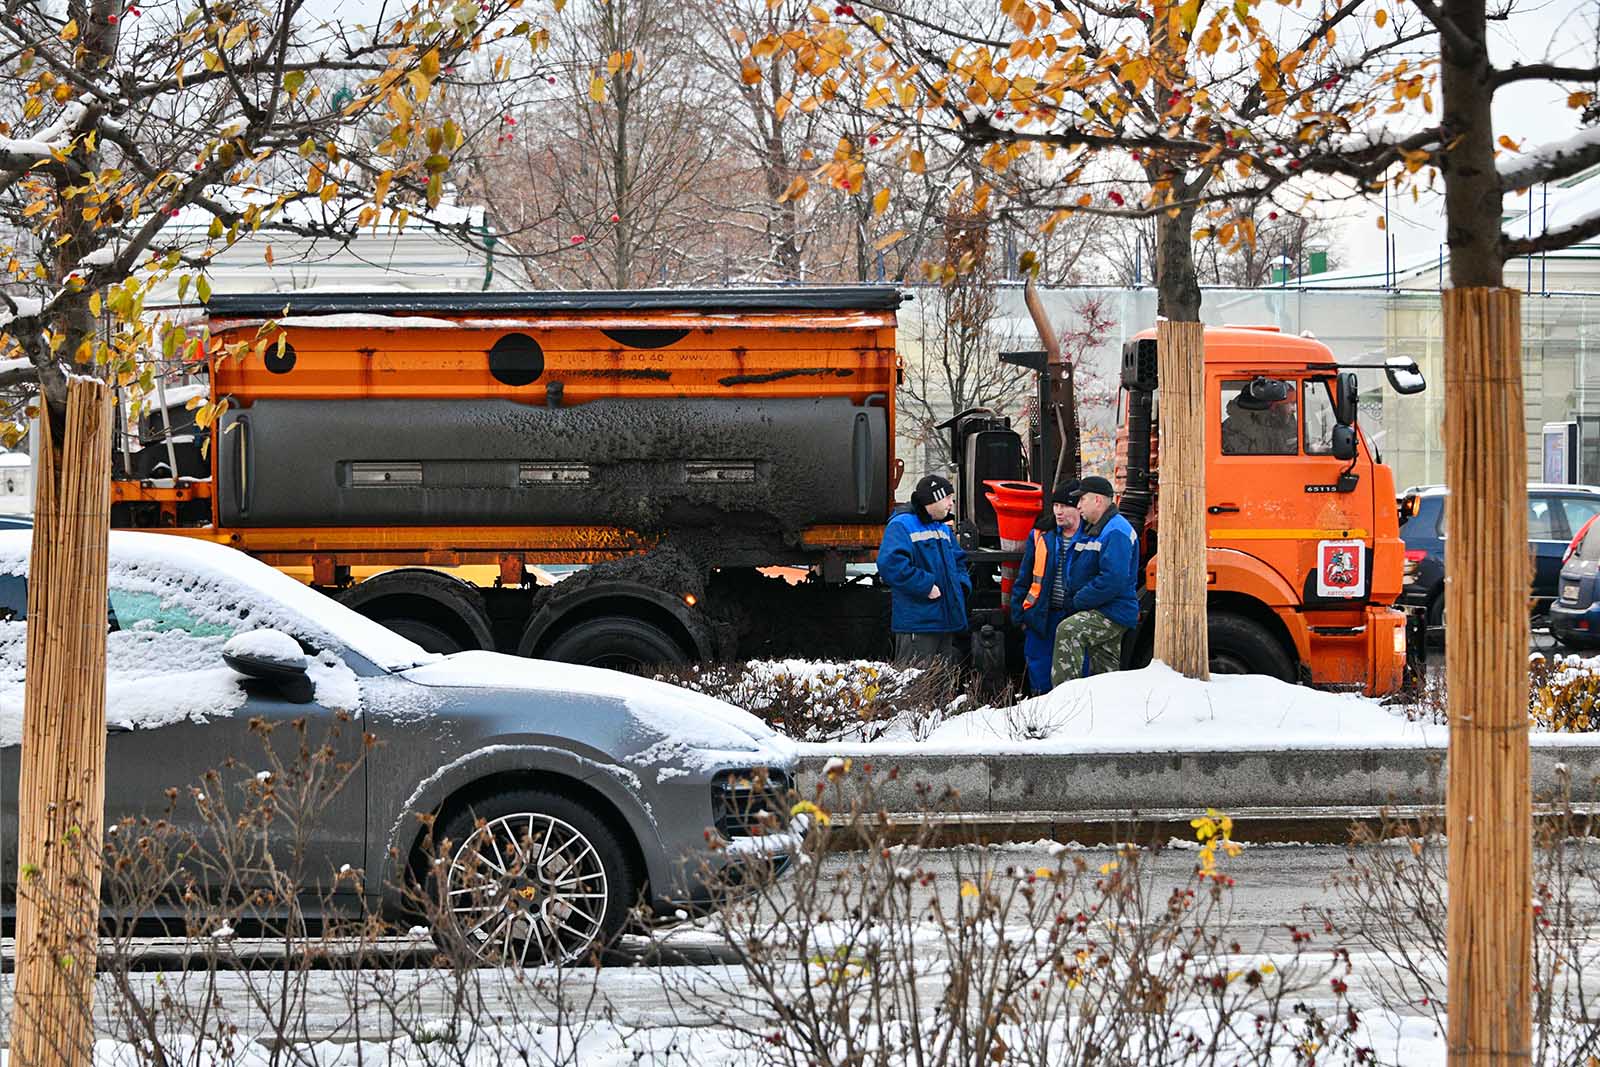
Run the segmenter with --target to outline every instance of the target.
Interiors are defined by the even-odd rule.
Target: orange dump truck
[[[1208,540],[1206,567],[1213,670],[1258,673],[1381,694],[1398,689],[1404,674],[1408,647],[1405,615],[1394,607],[1402,587],[1403,558],[1393,476],[1358,425],[1356,364],[1339,364],[1323,343],[1262,327],[1226,327],[1205,330],[1206,501]],[[1122,511],[1142,534],[1147,560],[1159,550],[1155,441],[1156,343],[1151,331],[1130,340],[1124,348],[1118,451]],[[1153,635],[1154,559],[1150,559],[1141,628],[1129,644],[1130,661],[1148,661]],[[1400,360],[1380,365],[1398,393],[1414,393],[1424,387],[1414,363]]]
[[[212,350],[203,394],[230,402],[216,426],[197,432],[177,393],[134,428],[143,447],[118,449],[112,524],[217,540],[289,570],[435,651],[483,648],[614,666],[774,656],[884,656],[889,649],[887,594],[854,564],[872,561],[903,469],[894,453],[897,291],[881,287],[701,291],[214,295],[207,307]],[[1213,636],[1219,669],[1253,670],[1382,692],[1398,684],[1404,642],[1392,605],[1401,573],[1392,480],[1353,428],[1353,391],[1321,345],[1272,333],[1215,332],[1207,366],[1217,425],[1237,383],[1287,382],[1306,433],[1270,455],[1211,449]],[[968,411],[950,422],[963,532],[975,564],[974,659],[994,669],[1005,661],[997,567],[1007,560],[982,483],[1053,467],[998,414]],[[1149,520],[1146,549],[1156,549],[1153,466],[1138,440],[1152,441],[1153,344],[1134,341],[1126,374],[1124,507]],[[1347,549],[1319,587],[1320,560],[1330,544]],[[1323,422],[1344,412],[1345,427],[1323,453]],[[1129,642],[1129,660],[1149,655],[1148,627]],[[535,580],[570,564],[588,565],[552,585]],[[223,356],[226,344],[244,341],[245,356]]]

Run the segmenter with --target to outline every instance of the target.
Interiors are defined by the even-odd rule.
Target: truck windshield
[[[1298,453],[1299,424],[1297,399],[1292,392],[1283,400],[1272,403],[1263,408],[1254,408],[1243,403],[1243,392],[1250,383],[1245,380],[1225,380],[1220,383],[1222,420],[1221,427],[1222,454],[1227,455],[1294,455]]]

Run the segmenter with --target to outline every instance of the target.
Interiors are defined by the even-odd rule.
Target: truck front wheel
[[[1262,674],[1292,683],[1297,680],[1294,661],[1273,634],[1257,621],[1241,615],[1213,611],[1209,617],[1210,672],[1214,674]]]
[[[541,654],[542,658],[622,670],[633,670],[661,665],[677,665],[688,662],[684,652],[666,632],[646,621],[623,616],[602,616],[583,621],[558,636]]]

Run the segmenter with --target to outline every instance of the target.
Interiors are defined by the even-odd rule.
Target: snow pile
[[[1292,748],[1339,748],[1373,744],[1391,748],[1446,744],[1446,728],[1409,720],[1374,699],[1295,686],[1266,676],[1216,676],[1208,683],[1185,678],[1159,662],[1142,669],[1097,676],[1061,685],[1050,693],[1006,708],[983,708],[955,718],[935,730],[920,750],[1063,752],[1257,750]]]

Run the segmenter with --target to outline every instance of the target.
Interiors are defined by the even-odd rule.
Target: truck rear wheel
[[[623,670],[633,670],[661,665],[676,665],[688,662],[684,652],[668,634],[649,622],[624,616],[600,616],[579,623],[556,638],[541,654],[548,659]]]
[[[398,617],[394,618],[379,618],[375,620],[387,628],[419,645],[427,651],[446,655],[464,651],[461,643],[444,630],[427,622],[412,618]]]
[[[1292,683],[1296,681],[1295,664],[1276,637],[1260,623],[1245,616],[1228,613],[1212,612],[1209,617],[1210,672],[1214,674],[1261,674]]]

